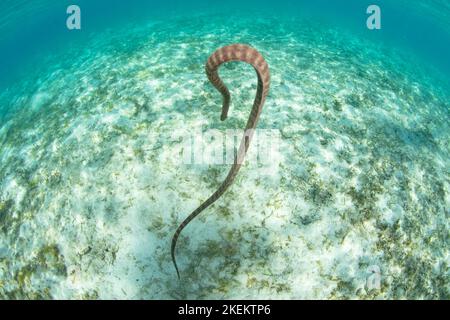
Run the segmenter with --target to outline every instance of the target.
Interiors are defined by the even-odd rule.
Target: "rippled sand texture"
[[[450,298],[448,261],[449,169],[449,97],[446,91],[435,86],[411,58],[307,21],[222,18],[218,16],[199,17],[190,21],[183,19],[106,32],[92,38],[84,49],[67,51],[66,55],[48,58],[48,66],[0,96],[0,105],[12,111],[4,117],[0,133],[0,298],[417,298]],[[178,281],[170,256],[170,239],[178,224],[219,186],[230,166],[222,165],[181,165],[176,161],[178,142],[169,139],[172,134],[186,134],[195,130],[244,128],[256,88],[256,78],[250,66],[234,63],[220,70],[233,95],[229,120],[220,123],[220,96],[207,81],[203,67],[208,56],[216,47],[235,42],[249,43],[263,53],[271,68],[272,86],[258,128],[277,129],[281,132],[280,162],[266,168],[250,162],[242,168],[233,186],[219,201],[190,224],[180,238],[177,253],[183,281]],[[366,284],[378,267],[382,276],[379,290]]]

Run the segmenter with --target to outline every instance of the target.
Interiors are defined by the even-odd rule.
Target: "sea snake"
[[[254,100],[253,106],[246,125],[243,137],[233,164],[225,180],[213,194],[195,210],[180,224],[172,238],[171,253],[173,263],[180,280],[180,276],[175,257],[175,249],[178,238],[181,232],[186,226],[190,222],[199,214],[218,199],[228,188],[232,183],[236,176],[242,164],[252,138],[267,95],[269,90],[270,80],[270,76],[268,64],[260,53],[252,47],[242,44],[233,44],[217,49],[208,59],[205,67],[207,77],[213,85],[223,96],[223,103],[221,117],[222,122],[227,118],[230,102],[230,92],[218,75],[218,68],[224,63],[231,61],[242,61],[251,64],[254,68],[256,72],[258,80],[256,96]]]

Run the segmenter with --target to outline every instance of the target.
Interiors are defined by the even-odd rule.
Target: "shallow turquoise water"
[[[87,4],[80,0],[84,22],[79,34],[58,28],[65,18],[56,13],[65,6],[38,0],[32,9],[21,5],[2,22],[2,76],[0,146],[0,296],[8,298],[441,298],[449,298],[448,268],[449,140],[448,48],[448,5],[444,2],[386,5],[386,21],[379,33],[366,31],[363,2],[350,2],[347,10],[337,4],[325,10],[320,6],[264,3],[255,12],[254,5],[226,8],[199,3],[144,6],[142,1],[131,1],[127,6],[114,2],[107,11],[102,3]],[[177,153],[182,143],[173,137],[215,129],[243,129],[256,88],[256,79],[250,67],[233,63],[220,70],[233,95],[230,119],[220,123],[220,97],[206,80],[203,63],[216,48],[233,42],[249,43],[263,54],[271,68],[271,90],[258,127],[280,133],[277,161],[264,165],[248,162],[229,191],[186,229],[180,240],[177,254],[184,279],[178,282],[170,258],[170,239],[179,222],[215,190],[227,173],[229,165],[180,165]],[[30,21],[30,30],[17,31],[17,19],[38,15],[39,10],[46,13],[44,21]],[[367,284],[375,267],[380,276],[380,287],[372,288]],[[362,23],[356,20],[362,6]]]

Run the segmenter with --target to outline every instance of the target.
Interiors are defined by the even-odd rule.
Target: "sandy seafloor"
[[[10,110],[2,119],[0,133],[0,298],[131,298],[135,299],[274,298],[432,298],[449,299],[449,217],[450,117],[449,94],[413,56],[379,46],[344,32],[307,21],[209,16],[200,16],[193,20],[178,19],[112,30],[93,36],[83,48],[73,47],[48,59],[28,78],[0,95],[0,107]],[[180,165],[177,159],[177,142],[169,139],[170,135],[212,129],[244,128],[256,87],[256,78],[250,66],[234,63],[220,70],[233,95],[229,119],[220,123],[221,97],[207,81],[203,64],[216,47],[235,42],[248,43],[258,49],[268,61],[272,76],[271,90],[258,127],[279,130],[282,138],[277,161],[267,167],[247,162],[229,191],[183,231],[176,251],[183,280],[178,281],[170,257],[170,240],[178,224],[216,189],[229,170],[229,165]],[[372,289],[367,284],[374,266],[380,270],[380,287]]]

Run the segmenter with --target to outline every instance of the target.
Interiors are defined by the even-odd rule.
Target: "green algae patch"
[[[37,264],[42,267],[54,270],[57,275],[63,276],[67,276],[67,272],[63,257],[57,245],[53,244],[54,245],[47,245],[40,249],[37,256],[36,261]]]

